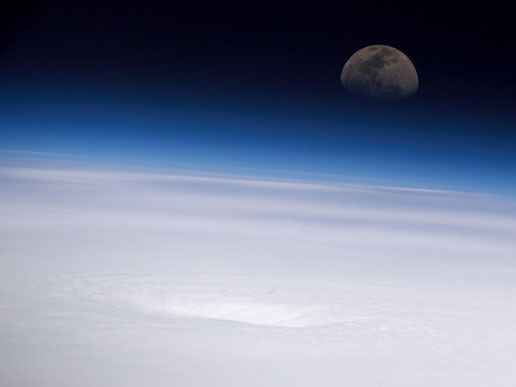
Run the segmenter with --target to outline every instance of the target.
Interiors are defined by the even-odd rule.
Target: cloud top
[[[105,385],[179,385],[200,386],[327,385],[408,386],[412,372],[422,387],[436,384],[479,386],[494,380],[516,382],[513,370],[515,305],[516,205],[512,198],[449,191],[268,179],[245,176],[134,169],[81,168],[65,163],[52,166],[0,167],[1,330],[0,353],[6,361],[0,365],[0,382],[8,386]]]

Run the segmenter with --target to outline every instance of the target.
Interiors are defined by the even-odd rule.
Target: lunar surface
[[[435,386],[516,386],[516,259],[516,204],[514,199],[483,194],[380,186],[263,179],[239,176],[146,170],[114,170],[89,166],[28,162],[22,165],[3,165],[0,172],[0,385],[9,387],[172,386],[206,387],[223,386],[377,386],[392,387]]]
[[[409,58],[403,53],[397,49],[386,45],[373,45],[361,49],[351,56],[344,66],[341,75],[341,81],[344,87],[351,91],[364,96],[380,99],[389,100],[399,99],[408,97],[412,95],[417,91],[419,82],[416,70]]]

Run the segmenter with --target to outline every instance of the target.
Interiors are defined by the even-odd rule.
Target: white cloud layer
[[[457,192],[263,179],[211,174],[54,166],[5,166],[0,168],[0,385],[5,386],[316,386],[516,386],[516,215],[516,202],[510,198]]]

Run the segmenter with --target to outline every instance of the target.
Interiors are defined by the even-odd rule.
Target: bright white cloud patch
[[[516,202],[509,198],[455,192],[259,179],[210,174],[51,167],[0,166],[0,386],[344,386],[516,386],[516,281]]]

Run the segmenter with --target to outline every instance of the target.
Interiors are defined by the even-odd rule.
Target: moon
[[[361,49],[352,55],[345,64],[341,73],[341,82],[345,88],[355,93],[368,97],[385,100],[393,100],[405,98],[412,95],[417,91],[419,84],[417,72],[411,60],[401,51],[393,47],[385,45],[372,45]]]

